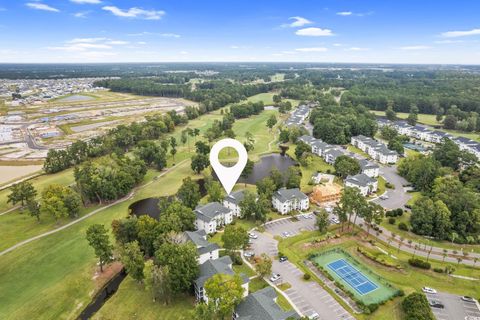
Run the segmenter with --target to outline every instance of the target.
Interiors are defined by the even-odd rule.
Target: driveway
[[[388,199],[383,200],[379,198],[371,201],[378,204],[387,209],[404,208],[405,204],[410,200],[411,196],[406,190],[405,186],[408,182],[402,177],[397,173],[397,166],[381,166],[379,173],[386,181],[394,185],[395,189],[387,189],[385,194],[388,196]]]
[[[276,259],[278,252],[278,242],[272,237],[275,235],[280,235],[284,232],[297,233],[301,230],[313,230],[315,218],[309,219],[299,218],[299,221],[292,221],[288,219],[272,222],[267,224],[265,233],[254,232],[258,235],[258,239],[253,240],[252,249],[257,256],[265,252],[273,258],[272,273],[279,273],[282,277],[274,283],[278,285],[285,282],[290,284],[292,287],[285,291],[289,298],[302,313],[307,316],[317,313],[322,320],[330,320],[345,319],[354,320],[355,318],[351,315],[326,291],[315,281],[307,281],[303,280],[303,272],[296,267],[295,265],[288,261],[281,263]]]
[[[275,236],[276,235],[284,237],[284,233],[288,232],[289,236],[294,236],[304,231],[312,231],[315,229],[315,225],[316,217],[312,213],[308,213],[308,218],[304,218],[302,214],[297,216],[298,221],[293,221],[292,218],[286,218],[270,222],[265,225],[265,230],[269,233]]]

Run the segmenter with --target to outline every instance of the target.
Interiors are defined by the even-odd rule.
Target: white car
[[[276,273],[278,274],[272,274],[271,278],[270,276],[270,281],[273,282],[274,282],[280,279],[281,275],[280,277],[280,274]]]
[[[287,238],[291,236],[292,235],[288,232],[283,232],[282,235],[284,238]]]
[[[389,196],[387,195],[381,195],[380,198],[381,200],[385,200],[389,199]]]
[[[315,312],[313,313],[309,316],[308,317],[309,320],[315,320],[319,319],[319,314]]]
[[[245,252],[244,253],[244,257],[249,258],[254,256],[254,253],[252,252],[247,252],[249,251]]]
[[[435,294],[438,292],[434,289],[429,287],[423,287],[422,290],[424,293]]]
[[[332,224],[338,224],[341,222],[336,218],[331,218],[330,221]]]
[[[253,233],[249,233],[248,236],[249,234],[249,238],[253,239],[257,239],[258,237],[259,236]]]

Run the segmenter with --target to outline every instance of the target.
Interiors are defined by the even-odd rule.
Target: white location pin
[[[234,139],[222,139],[215,144],[212,148],[210,152],[210,163],[226,192],[229,195],[240,176],[247,162],[248,158],[247,152],[245,148],[242,143]],[[230,167],[226,167],[220,163],[218,157],[220,151],[226,147],[230,147],[236,150],[238,154],[238,162],[234,166]]]

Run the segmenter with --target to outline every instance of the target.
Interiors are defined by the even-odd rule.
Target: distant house
[[[363,159],[359,161],[359,162],[361,170],[361,173],[363,173],[370,177],[374,178],[378,177],[379,173],[379,165],[373,162],[369,161],[365,159]]]
[[[397,132],[401,135],[411,136],[412,134],[412,129],[413,127],[406,122],[404,121],[395,121],[393,125],[393,128],[397,130]]]
[[[451,140],[452,136],[451,135],[445,132],[436,130],[434,131],[432,131],[429,136],[430,140],[427,141],[429,142],[436,143],[440,143],[446,138],[450,138]]]
[[[351,187],[359,189],[360,193],[364,196],[367,196],[377,191],[378,185],[378,183],[376,179],[372,178],[367,175],[363,173],[362,173],[352,176],[348,176],[345,180],[345,186],[347,187]]]
[[[312,153],[316,154],[321,157],[325,157],[325,153],[329,150],[333,149],[335,147],[333,146],[328,144],[318,139],[316,141],[312,143],[311,148],[312,146]]]
[[[409,130],[411,131],[410,136],[416,139],[426,141],[430,141],[431,139],[430,134],[432,133],[431,132],[427,127],[419,125],[415,125]]]
[[[227,208],[223,206],[217,202],[212,202],[202,206],[198,206],[194,211],[196,215],[195,227],[199,230],[204,230],[208,234],[215,233],[217,229],[229,224],[233,221],[233,215],[232,210]]]
[[[208,298],[205,292],[204,286],[208,279],[217,274],[235,275],[235,274],[232,268],[232,262],[231,257],[227,255],[215,260],[208,260],[199,266],[199,276],[194,282],[195,294],[197,301],[203,301],[208,302]],[[249,280],[248,276],[242,275],[243,282],[242,287],[244,289],[243,296],[244,297],[248,296],[249,284]]]
[[[241,216],[241,212],[240,203],[243,199],[244,197],[244,190],[239,191],[233,192],[223,199],[223,206],[231,210],[232,210],[234,216],[240,217]]]
[[[207,241],[207,235],[205,230],[200,230],[196,231],[188,231],[184,232],[185,239],[192,242],[196,246],[199,257],[197,263],[202,264],[208,260],[214,260],[219,258],[219,251],[220,247],[215,243],[211,243]]]
[[[398,160],[398,156],[397,152],[388,149],[384,144],[379,142],[372,138],[361,135],[357,136],[351,137],[351,144],[356,147],[367,153],[370,157],[379,162],[383,164],[395,164]]]
[[[276,303],[277,297],[277,293],[273,287],[267,287],[247,296],[236,308],[233,316],[233,320],[275,320],[298,319],[301,317],[294,311],[285,311]]]
[[[273,194],[272,201],[273,206],[278,212],[282,214],[286,214],[294,210],[298,210],[300,211],[309,209],[309,202],[308,197],[297,188],[289,189],[282,188],[277,191]]]
[[[313,142],[317,141],[318,140],[313,137],[308,135],[304,135],[300,136],[297,140],[297,141],[301,141],[305,143],[310,146],[311,146]]]
[[[336,159],[341,156],[346,154],[342,150],[335,148],[334,148],[326,151],[325,152],[323,156],[326,163],[333,165],[334,164]]]

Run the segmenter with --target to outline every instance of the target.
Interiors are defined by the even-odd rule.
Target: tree
[[[418,120],[418,114],[419,110],[417,106],[416,105],[412,105],[410,109],[410,112],[407,118],[407,123],[412,126],[415,126]]]
[[[244,180],[245,178],[245,188],[247,184],[247,180],[246,180],[251,173],[253,172],[254,166],[254,162],[249,159],[247,159],[247,162],[241,174],[241,176]]]
[[[40,220],[40,212],[41,214],[40,208],[40,204],[35,200],[31,199],[26,202],[27,208],[28,211],[31,216],[36,218],[39,223]]]
[[[241,249],[247,245],[249,239],[247,231],[243,227],[234,225],[226,225],[224,232],[221,237],[224,244],[224,248],[230,252]]]
[[[205,303],[201,302],[196,304],[193,311],[192,312],[192,320],[203,320],[207,319],[216,320],[215,308],[215,304],[213,303]]]
[[[357,188],[346,187],[343,191],[342,195],[338,204],[336,205],[341,207],[342,211],[336,211],[338,212],[342,212],[343,210],[348,213],[348,223],[347,227],[349,227],[352,222],[351,220],[352,216],[354,217],[353,224],[355,224],[356,219],[359,214],[366,208],[367,204],[366,200]]]
[[[274,181],[271,177],[264,177],[264,178],[256,182],[257,191],[260,195],[264,195],[266,199],[271,199],[274,192],[278,189]]]
[[[239,275],[216,274],[205,282],[204,288],[209,301],[208,303],[213,305],[214,312],[219,319],[229,319],[231,318],[235,308],[242,300],[244,290],[242,286],[242,280]]]
[[[275,115],[273,114],[272,114],[267,121],[267,126],[270,130],[274,127],[277,122],[277,119]]]
[[[394,128],[391,126],[386,125],[388,126],[383,126],[380,130],[380,134],[382,138],[388,141],[390,141],[394,139],[398,136],[398,131]]]
[[[360,166],[359,162],[355,159],[344,155],[340,155],[335,161],[334,166],[336,174],[340,176],[343,179],[347,177],[349,175],[354,175],[360,172]]]
[[[338,218],[341,224],[341,230],[343,233],[345,222],[349,221],[348,220],[348,214],[347,209],[340,205],[340,203],[336,203],[338,204],[334,207],[333,212]]]
[[[448,129],[452,130],[456,129],[457,125],[457,121],[458,121],[457,117],[451,114],[450,114],[446,116],[443,121],[443,125],[445,129]]]
[[[124,244],[138,240],[138,235],[137,224],[138,218],[134,215],[127,217],[129,218],[118,220],[113,220],[111,224],[112,230],[115,240],[118,245],[124,245]]]
[[[158,226],[160,233],[165,234],[169,232],[181,232],[185,231],[194,230],[195,226],[195,222],[196,216],[192,209],[184,205],[180,201],[174,200],[176,201],[169,202],[163,211],[159,218],[159,224]]]
[[[37,192],[31,183],[27,181],[23,181],[13,185],[10,188],[11,193],[8,196],[7,203],[12,203],[12,205],[16,205],[19,201],[20,202],[22,207],[26,204],[27,201],[32,200],[34,199],[37,194]]]
[[[287,175],[286,188],[300,188],[301,183],[302,173],[300,168],[295,166],[290,166],[287,171]]]
[[[223,189],[221,185],[218,181],[214,181],[210,178],[206,183],[206,187],[208,195],[208,201],[211,202],[221,202],[224,197],[223,193]]]
[[[253,150],[255,146],[255,140],[253,135],[251,132],[247,131],[245,134],[246,141],[244,143],[244,147],[246,148],[247,152]]]
[[[89,244],[94,250],[96,257],[99,259],[100,271],[103,272],[103,266],[112,260],[113,252],[113,247],[110,242],[109,237],[106,230],[103,225],[98,224],[94,224],[89,226],[86,232],[86,238]]]
[[[388,106],[385,112],[386,118],[391,121],[395,121],[396,119],[396,113],[393,109],[392,106]]]
[[[380,224],[382,220],[384,215],[384,211],[383,207],[375,203],[371,202],[370,201],[367,205],[366,210],[363,212],[362,216],[367,226],[367,236],[366,236],[368,239],[370,229],[372,224],[373,223]]]
[[[275,104],[277,104],[281,102],[282,100],[281,96],[279,95],[273,95],[272,99]]]
[[[139,282],[142,282],[145,277],[144,274],[144,270],[145,264],[142,252],[141,251],[139,245],[137,241],[134,241],[121,246],[119,251],[120,255],[120,259],[128,274],[134,279]]]
[[[170,137],[170,147],[171,147],[170,151],[171,155],[172,153],[173,161],[175,161],[175,155],[177,152],[177,148],[176,150],[177,145],[177,141],[176,141],[175,137],[171,136],[173,137]]]
[[[169,268],[168,266],[162,266],[154,265],[150,259],[146,264],[145,270],[146,288],[151,290],[154,301],[160,300],[168,305],[173,297]]]
[[[198,277],[199,269],[197,260],[198,254],[195,245],[192,243],[174,243],[167,241],[160,244],[155,253],[155,265],[168,267],[171,289],[172,293],[175,294],[183,292],[187,292],[190,288],[193,281]]]
[[[461,152],[457,144],[451,140],[445,137],[441,143],[436,145],[433,154],[434,159],[438,161],[441,165],[446,167],[450,167],[455,170],[457,170],[460,164],[461,156]]]
[[[255,213],[257,208],[256,204],[257,200],[257,195],[251,191],[249,190],[244,190],[243,193],[244,194],[243,198],[240,202],[239,205],[242,217],[243,218],[250,219],[255,217]]]
[[[201,154],[208,155],[210,151],[210,149],[209,145],[202,141],[199,141],[195,143],[196,151],[197,154]]]
[[[275,190],[277,190],[283,187],[285,183],[284,182],[284,178],[282,174],[276,167],[272,167],[272,168],[269,175],[275,185]]]
[[[201,198],[200,190],[198,185],[196,181],[193,181],[190,177],[186,177],[183,181],[182,185],[178,191],[177,196],[183,204],[192,209],[196,207]]]
[[[388,149],[395,151],[399,154],[402,155],[404,154],[404,148],[402,139],[396,138],[391,140],[388,143]]]
[[[298,142],[295,149],[295,155],[298,161],[305,153],[311,152],[311,147],[304,142],[302,141],[298,141]]]
[[[260,257],[257,261],[255,265],[255,269],[258,274],[259,274],[261,278],[263,278],[271,274],[272,272],[272,261],[270,257],[265,253],[262,253]]]
[[[198,174],[200,174],[204,169],[208,167],[210,163],[209,158],[207,155],[203,154],[197,154],[193,156],[191,162],[191,169]]]
[[[316,220],[316,225],[320,233],[324,233],[327,231],[329,224],[329,216],[326,210],[325,209],[321,209],[317,215]]]
[[[426,297],[423,293],[415,292],[407,296],[402,303],[402,308],[405,314],[405,320],[436,320],[429,305],[428,301]]]

